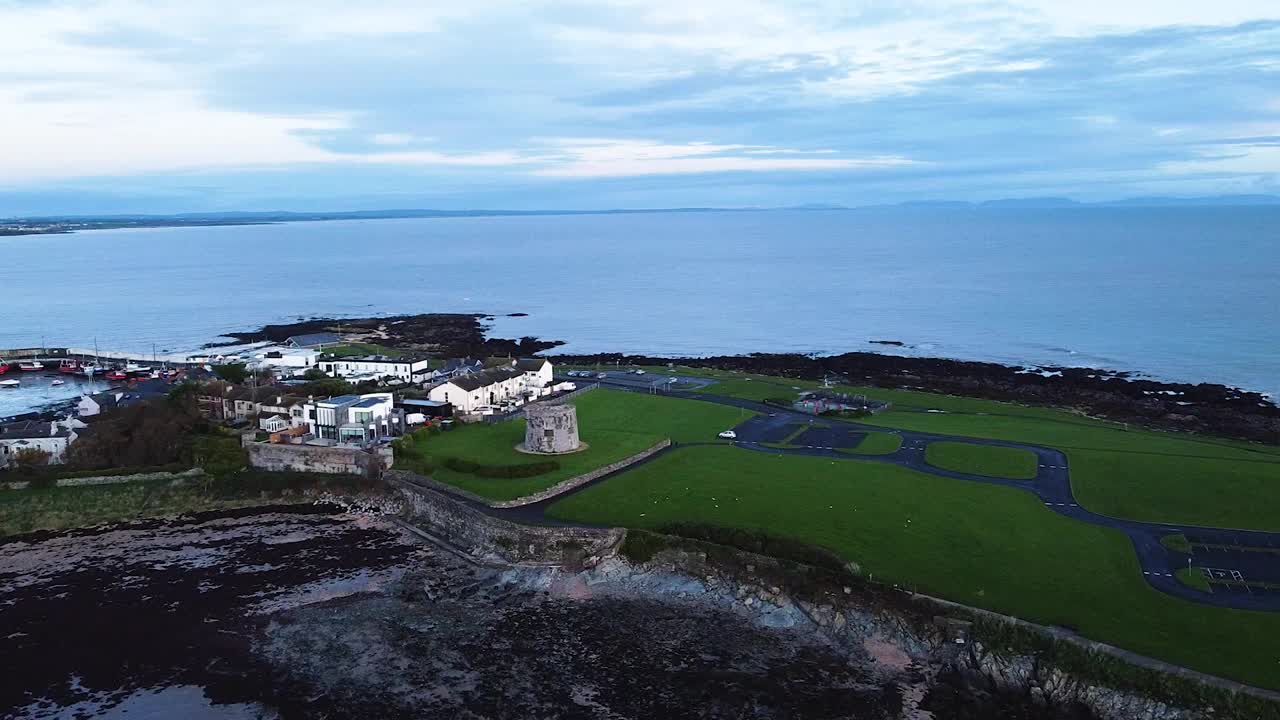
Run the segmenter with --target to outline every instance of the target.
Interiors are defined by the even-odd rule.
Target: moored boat
[[[26,361],[19,364],[19,371],[28,372],[41,371],[45,369],[43,363],[32,361]]]
[[[15,388],[20,385],[20,381],[15,379],[8,380],[0,380],[0,387],[5,388]]]
[[[114,369],[105,373],[105,377],[110,380],[126,380],[130,378],[129,374],[122,370],[118,369]]]
[[[0,361],[0,376],[6,373],[10,370],[11,366],[8,362]]]
[[[52,386],[60,386],[65,384],[65,381],[61,379],[55,379],[49,384]]]
[[[59,364],[58,371],[62,373],[71,374],[80,373],[81,367],[79,363],[73,360],[64,360]]]
[[[107,368],[103,366],[94,364],[81,366],[81,371],[86,375],[91,377],[95,375],[100,375],[106,372]]]

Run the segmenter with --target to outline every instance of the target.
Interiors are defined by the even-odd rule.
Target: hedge
[[[509,479],[533,477],[560,469],[560,464],[555,461],[546,461],[531,463],[507,465],[487,465],[468,460],[452,457],[444,459],[443,463],[447,468],[456,472],[490,478],[505,478]]]

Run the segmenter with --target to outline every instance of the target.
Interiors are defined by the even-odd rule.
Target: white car
[[[735,430],[727,430],[719,433],[718,436],[719,438],[726,439],[735,440],[737,437]]]
[[[646,372],[642,369],[636,369],[635,371],[634,369],[634,374],[639,375],[644,375]]]
[[[608,377],[607,373],[602,373],[597,374],[597,379],[607,379]]]

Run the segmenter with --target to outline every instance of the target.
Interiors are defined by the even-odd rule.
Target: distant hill
[[[1238,194],[1234,195],[1207,196],[1184,198],[1158,196],[1133,198],[1122,200],[1106,202],[1097,204],[1111,206],[1131,206],[1154,207],[1179,206],[1230,206],[1253,205],[1280,205],[1280,196],[1264,194]]]

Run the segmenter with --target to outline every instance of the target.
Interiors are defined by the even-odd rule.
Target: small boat
[[[0,387],[5,388],[15,388],[20,386],[20,380],[0,380]]]
[[[45,369],[43,364],[38,362],[31,361],[19,363],[19,371],[28,372],[41,371]]]
[[[91,377],[95,375],[103,374],[107,371],[106,367],[94,364],[81,366],[81,371],[86,375]]]
[[[129,361],[125,366],[124,371],[131,374],[149,373],[151,369],[149,367],[138,364]]]
[[[105,373],[105,377],[110,380],[125,380],[129,379],[129,375],[124,370],[115,369]]]
[[[0,375],[7,373],[11,369],[11,365],[5,362],[0,361]]]
[[[61,379],[55,379],[49,384],[52,386],[60,386],[65,384],[65,381]]]
[[[81,372],[81,367],[79,363],[73,360],[63,360],[58,367],[58,372],[66,374],[75,374]]]

